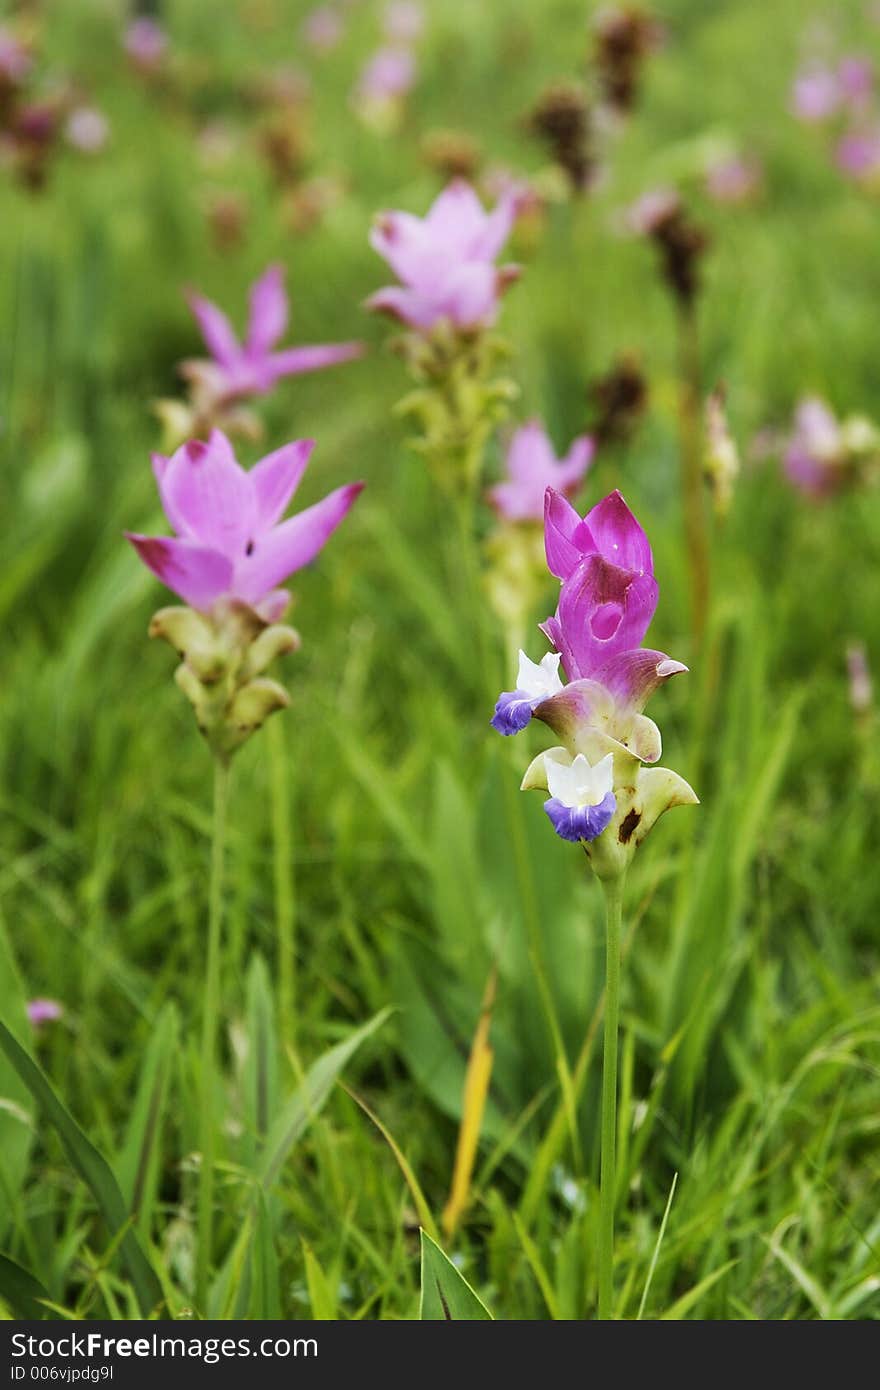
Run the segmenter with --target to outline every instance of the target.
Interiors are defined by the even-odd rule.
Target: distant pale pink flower
[[[665,221],[677,212],[682,202],[676,190],[665,188],[658,188],[644,193],[626,210],[625,219],[628,229],[637,235],[650,236]]]
[[[872,95],[874,76],[873,64],[868,57],[860,55],[853,55],[843,58],[838,67],[837,78],[842,101],[851,107],[856,109],[864,107]]]
[[[167,52],[169,41],[165,31],[157,21],[149,17],[141,16],[131,22],[126,31],[123,42],[124,49],[137,68],[144,72],[153,72],[160,66]]]
[[[212,358],[210,388],[218,400],[228,401],[267,393],[281,378],[324,368],[360,356],[364,348],[357,342],[306,346],[273,351],[275,345],[284,333],[288,318],[288,298],[283,284],[284,272],[280,265],[272,265],[253,286],[250,293],[250,311],[246,337],[240,342],[225,314],[212,302],[196,294],[189,294],[188,301]]]
[[[790,481],[804,493],[819,498],[834,492],[846,479],[840,464],[845,450],[839,422],[824,401],[813,396],[800,401],[795,413],[794,429],[783,455],[784,470]]]
[[[63,1007],[59,1002],[46,998],[36,998],[27,1004],[26,1011],[29,1022],[36,1029],[48,1023],[58,1021],[63,1015]]]
[[[842,95],[838,74],[830,68],[822,65],[810,65],[798,73],[793,84],[791,96],[792,111],[798,119],[810,123],[822,122],[834,114],[840,107]]]
[[[70,113],[65,126],[65,137],[70,145],[82,153],[93,154],[100,152],[106,144],[109,136],[109,125],[103,114],[93,107],[78,107]]]
[[[321,52],[329,52],[338,45],[344,36],[345,26],[343,16],[335,9],[330,6],[320,6],[311,12],[304,20],[302,30],[305,41],[313,48]]]
[[[737,204],[748,202],[759,190],[762,182],[762,171],[760,163],[753,157],[735,156],[718,160],[706,170],[706,188],[709,195],[713,200],[720,203]]]
[[[248,472],[239,467],[227,436],[215,429],[206,443],[191,440],[170,457],[153,455],[153,466],[164,511],[175,534],[174,538],[125,533],[146,566],[190,606],[206,613],[221,599],[237,600],[256,609],[266,621],[274,621],[286,607],[290,595],[278,586],[314,558],[349,511],[364,484],[346,484],[301,513],[281,521],[306,468],[314,445],[312,440],[295,441],[271,453]]]
[[[399,100],[407,94],[413,86],[417,75],[417,64],[414,54],[407,48],[387,47],[379,50],[370,58],[360,75],[355,92],[355,99],[370,106]]]
[[[869,179],[880,172],[880,127],[875,126],[861,130],[852,130],[843,135],[838,142],[835,151],[835,162],[839,170],[846,175],[858,180]]]
[[[394,42],[407,44],[416,42],[422,35],[425,25],[425,16],[424,7],[415,0],[392,0],[386,5],[383,16],[383,29],[388,39]]]
[[[495,261],[509,235],[516,215],[516,197],[509,195],[502,197],[490,214],[486,212],[471,185],[458,178],[441,192],[423,219],[402,211],[381,213],[370,235],[371,245],[388,263],[403,284],[382,289],[367,300],[367,307],[388,313],[415,328],[430,329],[444,319],[460,329],[473,329],[491,324],[496,316],[501,293],[520,275],[517,265],[496,266]]]
[[[28,75],[32,66],[32,56],[28,47],[17,38],[11,30],[2,25],[0,29],[0,82],[15,86],[22,82]]]
[[[489,490],[489,498],[497,513],[507,520],[517,522],[528,521],[543,522],[546,490],[549,486],[567,497],[573,492],[586,474],[594,457],[595,450],[594,441],[587,436],[576,437],[564,458],[557,460],[551,441],[539,420],[533,418],[513,434],[506,452],[505,462],[507,478]]]
[[[873,685],[865,645],[861,642],[850,642],[846,649],[846,660],[849,688],[850,705],[857,714],[864,715],[871,710],[873,703]]]

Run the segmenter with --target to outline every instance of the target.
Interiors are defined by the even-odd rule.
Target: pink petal
[[[485,217],[484,225],[471,250],[471,254],[481,259],[494,260],[498,255],[509,237],[516,219],[520,198],[518,193],[512,190],[502,195],[492,212]]]
[[[563,580],[567,579],[581,561],[584,554],[595,547],[589,528],[564,496],[553,488],[548,487],[545,494],[544,524],[545,530],[545,549],[548,567],[555,576]]]
[[[281,265],[276,264],[269,267],[263,275],[252,287],[249,298],[250,311],[246,349],[249,355],[261,357],[268,353],[284,332],[288,319],[288,299],[284,286],[284,271]]]
[[[236,596],[248,603],[257,603],[287,578],[312,560],[347,514],[363,486],[361,482],[341,487],[318,503],[286,521],[256,541],[250,554],[236,566],[234,586]]]
[[[162,583],[179,595],[185,602],[198,609],[205,610],[230,589],[233,572],[232,564],[227,557],[215,551],[187,540],[166,537],[156,538],[125,532],[142,561]]]
[[[397,287],[386,287],[376,292],[365,301],[366,308],[388,314],[411,327],[424,328],[432,328],[444,315],[435,301],[413,290]]]
[[[533,418],[517,429],[510,440],[505,459],[506,469],[510,479],[527,484],[537,476],[545,480],[551,478],[556,464],[556,457],[550,440],[539,419]],[[544,481],[541,491],[541,501],[543,510],[543,492],[548,483]]]
[[[370,232],[370,244],[387,262],[398,277],[406,284],[413,286],[430,284],[432,275],[437,273],[438,263],[444,268],[452,263],[452,253],[434,238],[424,221],[406,212],[387,212],[380,214]]]
[[[425,217],[424,223],[434,242],[448,247],[453,255],[489,259],[494,257],[494,252],[480,252],[480,242],[485,239],[488,245],[492,238],[488,233],[489,219],[477,194],[466,180],[459,178],[452,181],[437,197]]]
[[[593,679],[608,690],[618,708],[640,712],[649,698],[659,686],[674,675],[687,672],[688,668],[684,664],[669,657],[664,653],[654,650],[639,648],[620,652],[595,670]]]
[[[255,531],[262,532],[269,530],[280,520],[288,506],[303,475],[314,447],[314,440],[299,440],[286,445],[262,459],[249,473],[256,508]]]
[[[273,382],[285,376],[296,375],[336,365],[363,356],[364,345],[358,341],[349,343],[306,346],[287,349],[272,355],[267,361],[268,373]]]
[[[584,520],[595,541],[598,552],[614,565],[637,572],[653,573],[653,561],[651,549],[646,534],[628,507],[619,491],[615,490],[595,506],[587,515]]]
[[[590,436],[580,436],[574,440],[567,454],[559,463],[557,470],[557,485],[560,491],[567,491],[575,489],[586,474],[592,463],[595,455],[595,442]]]
[[[460,328],[470,328],[490,324],[497,314],[499,292],[498,271],[492,264],[480,262],[469,262],[458,266],[446,277],[437,291],[437,304],[442,314]]]
[[[241,349],[227,316],[215,305],[205,298],[196,294],[189,294],[188,304],[196,320],[208,349],[217,362],[224,366],[231,366],[241,355]]]
[[[248,475],[237,463],[230,443],[221,431],[213,430],[207,444],[193,440],[180,448],[168,463],[159,482],[160,497],[170,523],[179,536],[194,540],[234,559],[245,547],[255,526],[256,514],[252,484]]]

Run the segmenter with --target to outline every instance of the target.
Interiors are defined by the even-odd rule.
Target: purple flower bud
[[[500,295],[519,274],[518,266],[496,266],[495,261],[511,231],[518,205],[515,195],[503,196],[490,214],[485,211],[471,185],[459,178],[445,188],[422,219],[405,212],[386,212],[379,216],[370,238],[372,246],[388,262],[402,284],[380,290],[367,301],[367,307],[388,313],[412,327],[427,330],[445,319],[458,329],[474,329],[491,324],[497,315]]]
[[[151,537],[126,532],[145,565],[192,608],[207,612],[221,599],[235,599],[256,609],[269,621],[274,621],[289,597],[278,586],[314,558],[349,511],[364,484],[356,483],[341,487],[316,504],[285,521],[281,520],[303,475],[313,448],[313,440],[296,441],[273,452],[247,473],[238,465],[228,438],[216,429],[207,443],[191,440],[170,457],[152,456],[162,504],[175,537]]]

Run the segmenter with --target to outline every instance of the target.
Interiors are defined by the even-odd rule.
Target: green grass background
[[[179,91],[162,93],[134,80],[120,56],[121,8],[79,0],[43,4],[45,64],[76,73],[112,122],[109,149],[94,160],[62,154],[41,196],[0,182],[0,620],[0,991],[3,1016],[35,1052],[65,1105],[124,1178],[150,1143],[138,1227],[178,1314],[191,1307],[197,1074],[210,823],[210,762],[172,678],[173,654],[146,641],[147,619],[165,598],[120,535],[159,524],[148,453],[160,440],[150,401],[178,389],[173,367],[198,344],[180,289],[195,284],[240,321],[248,285],[272,258],[287,265],[296,342],[365,338],[363,362],[282,384],[263,408],[267,448],[306,434],[318,440],[301,503],[357,476],[369,484],[351,519],[294,587],[302,650],[285,663],[297,946],[295,1020],[278,1041],[271,994],[277,977],[270,758],[265,730],[238,755],[234,768],[223,969],[224,1081],[215,1098],[221,1159],[216,1267],[238,1260],[214,1307],[243,1316],[410,1318],[418,1311],[417,1213],[390,1146],[349,1097],[337,1088],[253,1209],[261,1130],[317,1057],[390,1002],[397,1007],[344,1072],[402,1149],[436,1218],[448,1196],[467,1052],[492,962],[501,975],[492,1038],[497,1057],[470,1210],[450,1252],[498,1318],[585,1317],[594,1305],[599,1059],[593,1051],[574,1129],[552,1155],[544,1142],[560,1106],[559,1058],[535,970],[541,967],[571,1068],[593,1021],[604,971],[600,891],[517,782],[543,731],[504,743],[487,729],[494,695],[510,678],[491,616],[468,608],[449,576],[455,532],[391,410],[408,383],[361,302],[388,274],[366,242],[371,216],[383,206],[423,211],[440,186],[420,155],[423,134],[441,126],[471,131],[491,161],[537,171],[544,160],[520,120],[550,80],[583,72],[590,6],[565,0],[446,1],[430,6],[419,80],[402,130],[383,138],[355,120],[347,95],[380,30],[377,4],[352,5],[345,41],[324,59],[305,51],[298,33],[305,6],[278,0],[167,3]],[[693,665],[651,704],[664,733],[664,761],[694,782],[703,804],[662,821],[629,875],[623,1029],[618,1295],[620,1315],[636,1316],[673,1175],[679,1178],[644,1315],[738,1319],[875,1318],[880,1310],[877,725],[858,728],[846,697],[844,643],[859,637],[880,668],[880,497],[866,492],[811,507],[783,483],[774,464],[746,466],[729,520],[713,537],[716,685],[690,649],[675,437],[674,316],[648,247],[614,234],[615,211],[656,183],[679,178],[712,234],[700,321],[706,387],[726,382],[732,426],[741,443],[814,390],[842,411],[874,411],[880,384],[878,202],[835,174],[824,138],[788,115],[788,88],[810,20],[832,23],[839,46],[880,54],[880,29],[857,3],[658,3],[668,42],[649,65],[640,109],[614,143],[603,187],[584,204],[554,207],[537,244],[513,246],[526,271],[502,311],[524,415],[541,413],[560,447],[586,425],[585,384],[625,348],[639,350],[652,387],[649,413],[628,449],[601,455],[582,492],[587,505],[618,484],[651,535],[662,596],[651,642]],[[135,1306],[108,1234],[54,1137],[7,1078],[0,1185],[0,1250],[36,1276],[57,1305],[80,1316],[123,1316]],[[310,171],[342,178],[346,194],[318,228],[295,235],[256,148],[244,84],[281,60],[302,63],[313,76]],[[753,208],[706,205],[697,176],[705,141],[730,140],[765,161],[765,190]],[[221,255],[207,237],[202,200],[218,186],[245,194],[250,216],[242,249]],[[243,146],[223,171],[204,172],[193,141],[200,122],[218,112],[242,126]],[[30,1044],[21,1001],[38,994],[62,999],[66,1017]],[[476,623],[499,645],[493,690],[475,656]],[[255,1211],[248,1241],[237,1244],[244,1211]]]

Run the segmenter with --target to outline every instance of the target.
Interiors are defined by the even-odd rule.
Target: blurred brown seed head
[[[212,240],[216,248],[222,252],[234,249],[242,243],[247,221],[247,209],[244,199],[236,193],[225,191],[211,194],[207,200],[206,213]]]
[[[603,99],[612,109],[621,114],[629,113],[636,103],[643,65],[648,55],[659,47],[662,40],[662,29],[657,20],[645,11],[631,6],[622,6],[600,12],[595,23],[595,57]]]
[[[633,352],[621,355],[607,373],[593,382],[588,389],[588,396],[598,413],[591,429],[598,446],[626,443],[630,439],[647,407],[649,393],[647,380],[642,370],[639,359]]]
[[[585,92],[579,84],[570,82],[559,82],[546,90],[528,117],[528,126],[547,146],[553,159],[565,170],[574,191],[581,193],[589,186],[595,165],[592,150],[591,112]]]
[[[482,155],[478,142],[466,132],[451,130],[438,130],[427,133],[422,143],[422,156],[427,166],[448,180],[458,177],[473,180],[480,166]]]

